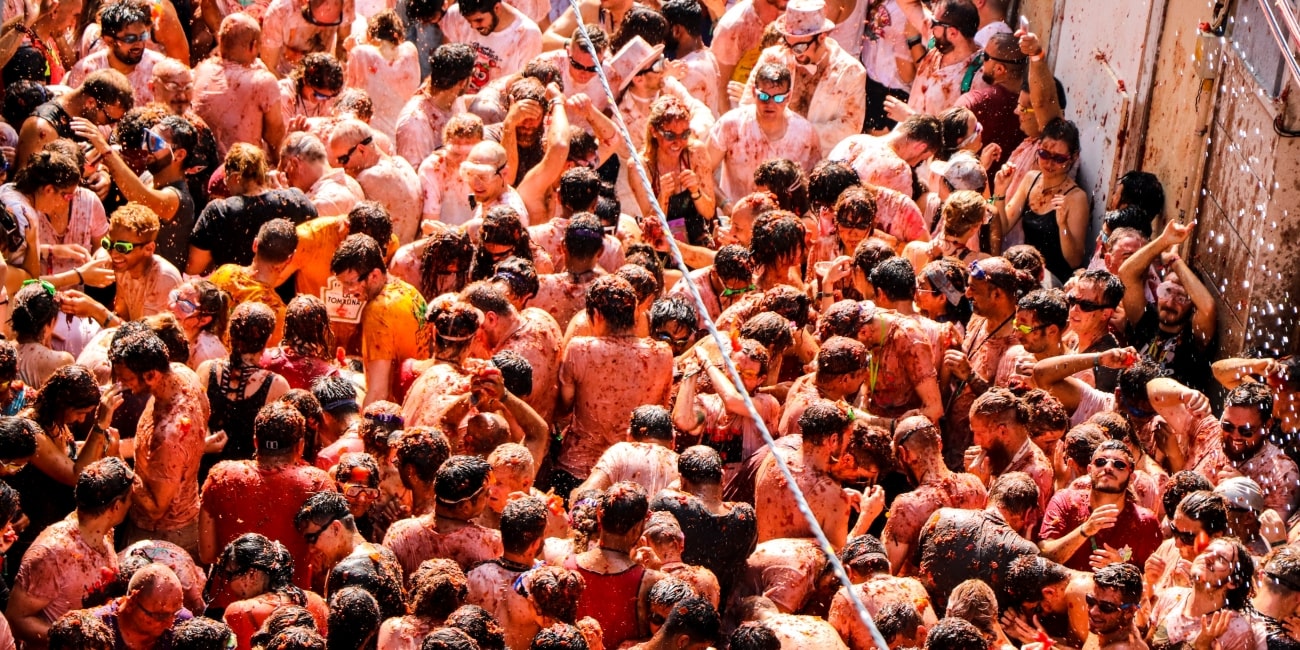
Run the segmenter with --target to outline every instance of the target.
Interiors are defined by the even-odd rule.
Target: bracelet
[[[696,200],[700,200],[703,196],[702,192],[697,192],[697,193],[690,195],[690,197],[693,201]]]
[[[564,103],[562,100],[558,99],[554,99],[550,100],[549,105],[553,107]]]
[[[1099,375],[1101,366],[1100,363],[1101,357],[1101,353],[1096,353],[1094,357],[1093,362],[1094,382],[1096,381],[1096,377]]]
[[[819,292],[815,295],[817,299],[828,298],[835,298],[835,292]]]
[[[75,268],[74,267],[74,271],[78,278],[78,283],[84,285],[85,283],[84,277],[82,273],[79,269]]]
[[[987,202],[991,205],[999,201],[1005,201],[1005,195],[993,195],[989,197]]]
[[[1037,62],[1041,62],[1044,58],[1044,54],[1041,49],[1038,54],[1030,55],[1028,58],[1032,61]]]
[[[921,35],[914,35],[906,39],[906,44],[909,49],[918,45],[921,43]]]

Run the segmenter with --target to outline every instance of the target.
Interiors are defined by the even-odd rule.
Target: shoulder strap
[[[961,86],[961,92],[964,94],[970,91],[977,71],[981,68],[985,60],[985,53],[981,51],[973,57],[965,72]]]

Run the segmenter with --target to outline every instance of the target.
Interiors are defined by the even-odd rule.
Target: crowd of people
[[[1274,354],[1216,360],[1216,303],[1184,256],[1195,227],[1166,215],[1160,179],[1139,170],[1123,174],[1108,197],[1090,196],[1075,180],[1081,142],[1043,41],[997,0],[393,0],[7,0],[0,30],[0,293],[0,650],[424,650],[809,649],[1044,650],[1048,648],[1257,650],[1300,649],[1299,361]],[[1091,230],[1095,202],[1106,203],[1099,233]]]

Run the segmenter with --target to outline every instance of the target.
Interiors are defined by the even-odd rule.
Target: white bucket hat
[[[806,37],[813,36],[831,31],[835,28],[835,23],[825,17],[825,0],[790,0],[783,15],[778,18],[775,23],[775,29],[784,36],[793,37]]]

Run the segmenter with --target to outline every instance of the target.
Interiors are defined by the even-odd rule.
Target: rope
[[[751,419],[755,424],[796,501],[798,509],[805,519],[839,582],[844,586],[848,598],[862,623],[866,625],[878,647],[883,650],[889,647],[856,592],[836,553],[826,537],[783,457],[776,451],[774,439],[757,411],[729,355],[725,353],[721,355],[728,375],[741,396]],[[596,64],[596,74],[610,103],[613,121],[629,149],[631,166],[647,195],[655,217],[659,222],[668,244],[676,267],[686,279],[689,275],[690,269],[685,265],[665,215],[649,180],[642,160],[634,150],[630,133],[618,108],[616,98],[600,60],[581,19],[581,12],[576,0],[568,0],[577,22],[576,36],[580,36],[582,44]],[[709,315],[696,286],[690,282],[684,282],[707,329],[720,350],[724,352],[729,349],[729,340],[722,335]]]

